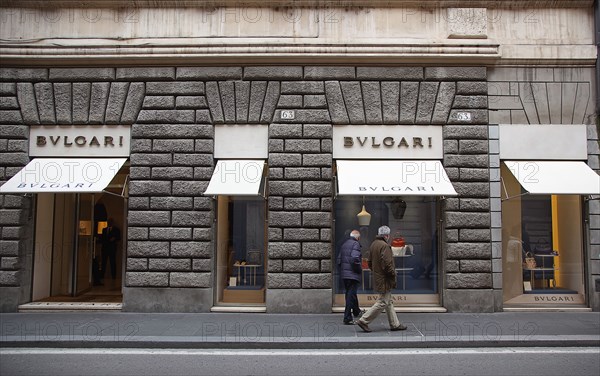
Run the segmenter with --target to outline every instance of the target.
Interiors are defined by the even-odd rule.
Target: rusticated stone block
[[[319,182],[310,181],[302,182],[302,192],[304,196],[318,196],[316,197],[330,196],[332,189],[331,182],[327,181]]]
[[[486,67],[425,67],[425,80],[443,80],[466,81],[479,81],[487,79],[487,71]]]
[[[273,181],[269,183],[269,195],[278,196],[298,196],[302,194],[302,181]]]
[[[459,240],[462,242],[487,242],[491,241],[491,233],[489,229],[459,229]]]
[[[306,227],[329,227],[332,225],[331,220],[331,213],[325,212],[302,212],[302,225]]]
[[[169,257],[169,242],[163,241],[128,241],[128,257]]]
[[[195,167],[199,166],[212,167],[213,163],[213,159],[212,155],[208,154],[182,154],[178,153],[173,155],[173,166],[186,166]],[[191,179],[192,175],[191,174],[186,177]]]
[[[169,282],[169,272],[126,272],[126,286],[133,287],[167,287]]]
[[[0,82],[0,96],[12,96],[16,95],[16,83]]]
[[[212,253],[212,247],[210,242],[171,242],[170,257],[180,257],[203,258],[209,258]]]
[[[234,83],[230,81],[219,81],[218,84],[220,94],[224,117],[224,121],[227,123],[234,123],[236,120],[235,116],[236,102],[234,87]]]
[[[465,211],[479,211],[486,212],[490,210],[490,202],[489,198],[460,198],[460,210]]]
[[[417,108],[417,104],[419,93],[419,82],[401,82],[400,109],[400,117],[399,122],[402,124],[414,124]]]
[[[281,228],[277,228],[269,227],[268,230],[268,240],[271,241],[282,241],[283,239],[283,232]]]
[[[441,82],[439,88],[435,105],[432,118],[431,120],[432,124],[444,124],[447,122],[448,118],[455,96],[456,86],[454,82]]]
[[[33,84],[29,83],[17,83],[17,92],[18,100],[21,110],[22,120],[27,124],[39,124],[39,118],[37,104],[35,100],[34,89]],[[7,114],[12,111],[2,111],[0,114]],[[70,124],[70,117],[69,122]]]
[[[319,260],[305,260],[301,259],[301,260],[288,259],[283,261],[283,272],[318,272],[320,269],[320,265]]]
[[[327,228],[320,230],[320,240],[323,241],[331,241],[332,239],[332,233],[331,229]]]
[[[172,158],[171,154],[162,154],[140,153],[132,154],[130,158],[132,166],[154,166],[152,167],[161,166],[170,166],[172,163]]]
[[[188,287],[207,288],[211,286],[211,273],[193,273],[171,272],[170,275],[170,287]]]
[[[27,219],[27,211],[20,209],[0,209],[0,225],[5,225],[12,226],[25,224]]]
[[[130,197],[128,201],[129,202],[129,206],[127,207],[131,210],[133,209],[136,210],[146,210],[150,209],[149,202],[149,197]]]
[[[321,260],[321,272],[323,272],[327,273],[332,271],[332,264],[331,260]]]
[[[137,121],[140,123],[156,123],[179,124],[187,124],[195,122],[195,110],[141,110],[138,116]]]
[[[136,227],[128,226],[127,236],[128,240],[148,240],[148,228],[144,227]]]
[[[180,125],[158,124],[133,124],[132,129],[132,137],[137,138],[164,138],[168,139],[203,138],[213,138],[213,127],[208,125]]]
[[[459,271],[459,267],[460,263],[459,260],[446,260],[445,263],[445,269],[447,273],[458,273]]]
[[[490,213],[465,213],[447,212],[446,215],[446,224],[448,228],[489,228],[490,224]]]
[[[488,155],[446,155],[444,158],[444,166],[453,167],[465,167],[484,168],[488,168]]]
[[[489,183],[477,183],[469,182],[467,183],[457,182],[452,184],[453,185],[460,197],[477,197],[484,198],[489,197],[490,188]]]
[[[288,210],[320,210],[320,202],[319,198],[305,198],[285,197],[283,205],[283,209]]]
[[[250,94],[250,82],[236,81],[235,84],[235,90],[236,122],[241,123],[248,121],[249,106]]]
[[[332,247],[331,243],[325,242],[306,242],[302,244],[302,257],[306,259],[316,258],[317,259],[326,259],[331,257]]]
[[[8,257],[15,256],[15,257],[19,255],[19,241],[17,240],[0,240],[0,257]],[[0,211],[1,214],[4,211]]]
[[[54,124],[56,123],[54,95],[52,83],[43,82],[41,83],[36,83],[34,87],[38,110],[41,123],[48,124]],[[89,91],[86,96],[84,93],[79,92],[75,94],[80,99],[74,103],[74,109],[79,109],[78,105],[82,104],[81,101],[83,98],[87,98],[87,109],[84,111],[77,111],[86,119],[81,123],[86,123],[88,118],[89,108]],[[74,91],[80,89],[82,84],[78,84],[76,87],[74,84]],[[91,86],[87,89],[90,91]]]
[[[302,273],[302,288],[307,289],[313,288],[317,289],[326,288],[331,288],[331,277],[330,273]]]
[[[488,94],[488,83],[484,81],[478,82],[472,82],[466,81],[462,82],[460,80],[457,84],[457,94],[472,95],[482,94],[483,95]]]
[[[295,167],[289,167],[284,169],[284,173],[285,179],[294,180],[299,180],[320,179],[321,177],[321,173],[319,168]]]
[[[141,82],[134,82],[129,85],[129,89],[122,113],[121,120],[121,124],[131,124],[135,122],[137,118],[142,106],[142,102],[145,94],[145,83]]]
[[[212,260],[208,259],[195,259],[193,260],[192,261],[192,270],[197,272],[199,271],[210,272],[212,269]]]
[[[268,250],[269,258],[276,259],[292,259],[301,257],[301,247],[300,243],[296,242],[269,242]]]
[[[143,101],[142,108],[147,109],[175,109],[175,96],[146,96]]]
[[[193,167],[175,167],[171,166],[169,167],[156,167],[152,168],[152,178],[155,179],[167,180],[178,179],[191,179],[193,176]]]
[[[253,67],[244,67],[244,79],[249,80],[256,80],[271,79],[276,80],[297,79],[301,79],[303,74],[303,68],[300,66],[257,66]]]
[[[459,148],[460,154],[487,154],[488,152],[489,142],[486,140],[459,140]]]
[[[171,191],[171,182],[167,181],[146,181],[143,180],[139,181],[131,181],[129,185],[129,192],[131,196],[143,196],[166,195],[170,195]]]
[[[325,92],[324,83],[321,81],[310,81],[288,82],[284,81],[281,85],[281,94],[322,94]]]
[[[342,80],[353,79],[356,77],[355,68],[346,66],[308,66],[304,68],[304,79],[327,80]]]
[[[302,138],[302,124],[271,124],[269,127],[269,138]]]
[[[0,124],[8,124],[12,125],[17,124],[23,124],[24,121],[21,114],[21,111],[15,110],[0,110]]]
[[[49,71],[49,79],[52,81],[108,81],[114,80],[115,76],[115,68],[51,68]]]
[[[332,154],[303,154],[302,157],[302,166],[320,166],[331,167],[333,159],[332,158]]]
[[[268,289],[290,289],[301,288],[301,273],[268,273]]]
[[[125,82],[114,82],[111,83],[105,116],[105,123],[110,124],[116,124],[120,123],[122,112],[127,95],[129,87],[129,83]]]
[[[327,81],[325,85],[326,96],[333,125],[334,124],[349,124],[349,119],[348,114],[346,110],[346,105],[343,98],[340,83],[336,81]]]
[[[365,124],[366,120],[365,119],[364,105],[361,88],[359,82],[340,82],[341,87],[346,108],[351,124]]]
[[[134,258],[128,257],[127,259],[126,270],[129,271],[147,271],[148,269],[148,259],[146,258]]]
[[[384,80],[396,80],[400,81],[405,80],[407,81],[412,80],[423,80],[423,68],[419,67],[357,67],[357,79]]]
[[[140,211],[130,210],[128,214],[128,225],[135,226],[167,226],[171,224],[171,213],[168,211]]]
[[[447,243],[447,247],[446,251],[448,259],[491,259],[491,243]]]
[[[273,123],[276,106],[277,105],[280,93],[280,83],[272,81],[268,83],[260,117],[260,122],[267,123]]]
[[[268,262],[268,271],[269,273],[273,273],[282,272],[283,270],[283,260],[277,260],[269,259]]]
[[[300,227],[302,223],[301,216],[301,212],[289,212],[271,211],[269,214],[269,226],[276,227]]]
[[[447,274],[446,281],[446,285],[448,289],[463,289],[492,288],[492,277],[491,273],[458,273],[456,274]]]
[[[207,211],[172,211],[172,226],[210,226],[212,222],[212,217],[211,212]]]
[[[422,82],[420,85],[418,102],[415,123],[420,124],[429,124],[431,121],[435,104],[436,95],[438,90],[439,83],[435,82]]]
[[[383,122],[382,113],[381,88],[379,82],[361,82],[362,89],[364,102],[365,112],[367,124],[380,124]]]
[[[177,79],[218,80],[238,80],[242,78],[242,67],[177,67]]]
[[[459,168],[459,172],[460,180],[466,182],[490,182],[490,176],[489,169],[485,168]]]
[[[198,241],[209,241],[212,239],[213,233],[211,229],[209,228],[194,228],[193,231],[193,240]]]
[[[488,131],[487,127],[483,126],[474,126],[462,125],[458,126],[454,125],[447,125],[443,127],[444,139],[482,139],[487,140],[488,136]]]
[[[283,237],[285,241],[316,241],[320,240],[319,231],[318,229],[296,228],[284,228]]]
[[[2,270],[4,271],[0,271],[0,285],[1,287],[8,286],[19,286],[20,272],[21,271],[10,271]]]
[[[488,97],[483,95],[477,96],[469,96],[457,95],[454,99],[453,108],[458,109],[484,109],[488,107]]]
[[[267,82],[263,81],[252,81],[251,84],[250,97],[248,118],[248,122],[252,123],[256,123],[260,121],[264,98],[265,98],[267,86]]]
[[[208,185],[208,181],[183,181],[177,180],[172,182],[172,190],[173,196],[183,196],[187,197],[193,192],[205,192]]]
[[[325,95],[304,95],[303,102],[304,109],[305,108],[327,108],[327,101]]]
[[[175,67],[133,67],[129,68],[116,68],[116,80],[146,80],[150,79],[155,80],[175,80]]]
[[[192,237],[192,233],[191,228],[183,228],[161,227],[154,227],[149,229],[149,238],[153,240],[190,240]]]
[[[460,273],[487,273],[491,272],[491,260],[460,260]]]
[[[203,95],[205,91],[204,83],[200,82],[195,82],[186,81],[182,82],[148,82],[146,85],[146,93],[150,95]]]
[[[29,126],[19,125],[3,125],[0,129],[0,137],[8,139],[28,139],[29,135]],[[0,120],[2,115],[2,111],[0,111]],[[20,113],[19,116],[20,119]]]
[[[48,70],[35,68],[30,69],[22,68],[0,68],[0,76],[3,81],[46,81],[48,80]]]
[[[150,258],[149,263],[148,269],[151,271],[191,271],[191,259],[178,259]]]
[[[400,84],[399,82],[382,82],[381,85],[382,110],[383,114],[383,124],[398,124],[399,114],[399,106]]]
[[[327,125],[323,124],[305,124],[303,127],[303,136],[306,138],[332,138],[332,126],[328,124]]]

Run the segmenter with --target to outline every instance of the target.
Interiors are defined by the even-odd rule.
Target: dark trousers
[[[116,277],[116,249],[106,249],[102,250],[102,269],[100,273],[100,274],[103,279],[107,268],[107,263],[108,259],[110,261],[111,271],[111,275],[114,280]]]
[[[357,295],[357,291],[359,283],[360,282],[355,280],[349,279],[344,279],[345,295],[345,302],[344,321],[348,322],[353,320],[353,316],[356,317],[359,315],[360,311]]]

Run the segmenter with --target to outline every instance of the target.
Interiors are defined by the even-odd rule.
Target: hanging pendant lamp
[[[358,222],[359,226],[369,226],[371,218],[371,214],[366,211],[364,203],[364,199],[363,197],[363,202],[362,209],[357,215]]]

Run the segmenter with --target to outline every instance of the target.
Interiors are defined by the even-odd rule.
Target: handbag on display
[[[534,256],[529,252],[527,252],[525,258],[524,266],[529,269],[535,269],[536,267],[536,261]]]

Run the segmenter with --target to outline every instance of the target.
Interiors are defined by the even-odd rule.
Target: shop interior
[[[126,221],[128,165],[124,165],[104,191],[97,193],[37,193],[36,198],[36,209],[32,301],[41,302],[121,303],[126,249],[127,229]],[[112,219],[111,233],[117,234],[115,260],[116,268],[113,274],[110,256],[103,263],[102,248],[102,238],[110,218]]]

